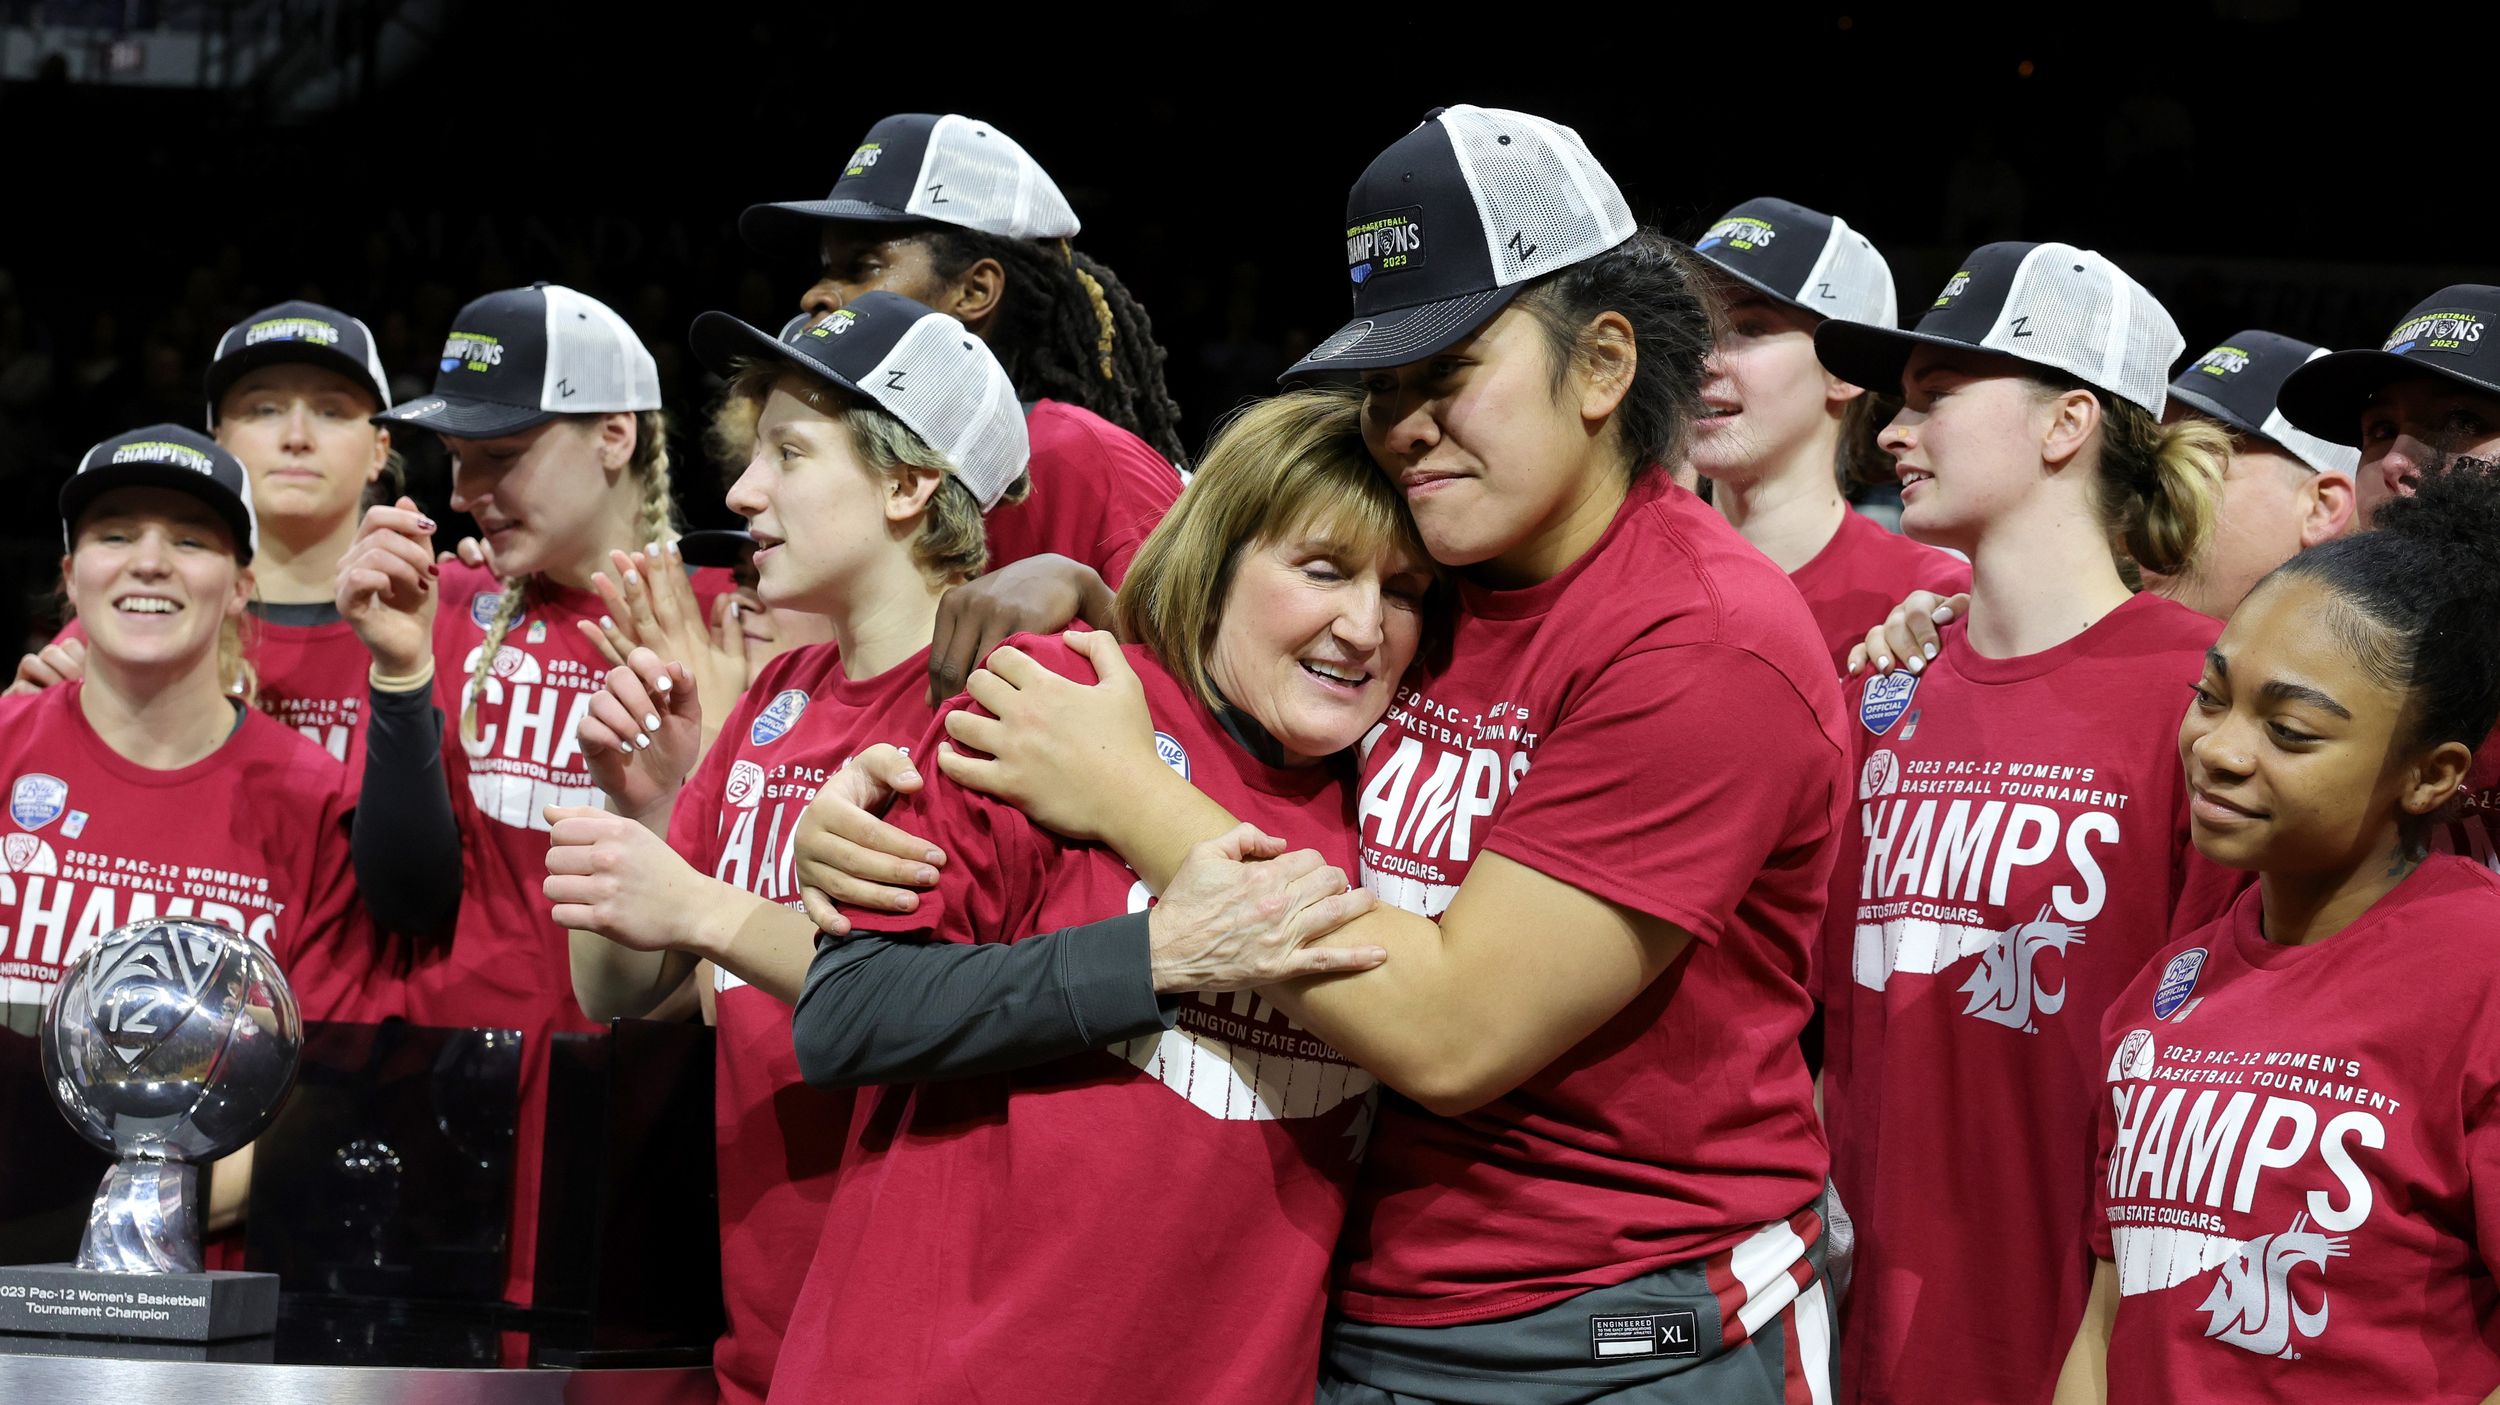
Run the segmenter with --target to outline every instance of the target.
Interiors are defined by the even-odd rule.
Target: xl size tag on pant
[[[1598,1315],[1591,1318],[1592,1355],[1599,1360],[1640,1357],[1683,1357],[1699,1355],[1697,1314],[1691,1309],[1679,1309],[1653,1315]]]

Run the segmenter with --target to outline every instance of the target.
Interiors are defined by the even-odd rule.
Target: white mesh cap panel
[[[2292,426],[2278,407],[2270,409],[2259,431],[2316,471],[2339,471],[2347,474],[2358,473],[2359,447],[2336,444]],[[2303,364],[2329,354],[2325,347],[2315,348]]]
[[[1484,225],[1498,285],[1508,287],[1590,258],[1628,240],[1639,227],[1617,185],[1571,129],[1524,113],[1460,105],[1447,108],[1440,116]]]
[[[1853,230],[1842,220],[1834,216],[1825,245],[1797,300],[1827,316],[1888,328],[1898,327],[1897,291],[1887,262],[1866,237]]]
[[[950,114],[939,118],[932,129],[922,166],[906,207],[908,213],[1008,238],[1028,239],[1073,237],[1081,227],[1071,207],[1051,177],[1011,138],[978,120]]]
[[[915,322],[858,387],[914,431],[947,461],[986,512],[1026,470],[1030,446],[1022,408],[1002,367],[984,345],[951,317],[933,313]]]
[[[2016,272],[1999,315],[1981,345],[2024,360],[2061,370],[2160,416],[2166,403],[2170,367],[2184,348],[2184,340],[2166,310],[2149,293],[2101,255],[2066,244],[2043,243],[2027,254]]]
[[[632,328],[604,303],[572,289],[550,284],[543,289],[547,310],[547,354],[540,403],[541,409],[566,413],[598,413],[660,409],[662,404],[656,362]]]

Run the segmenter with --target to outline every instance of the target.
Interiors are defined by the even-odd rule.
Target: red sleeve
[[[322,799],[309,853],[288,857],[304,865],[305,882],[287,919],[288,951],[280,956],[304,1018],[374,1022],[405,1013],[402,982],[384,952],[385,937],[373,925],[355,888],[349,826],[354,803],[349,778],[340,771]]]
[[[922,933],[935,940],[960,943],[1011,942],[1034,933],[1040,878],[1047,872],[1053,846],[1027,818],[1011,806],[951,782],[934,765],[923,767],[924,790],[901,799],[884,818],[903,831],[927,840],[946,855],[936,888],[922,894],[914,912],[898,913],[845,907],[844,912],[858,930],[888,933]],[[937,743],[945,739],[944,716],[970,704],[961,699],[943,710],[912,756],[935,756]]]
[[[1590,894],[1673,923],[1706,944],[1715,941],[1731,914],[1777,853],[1812,838],[1826,843],[1844,760],[1793,683],[1753,653],[1723,645],[1697,645],[1635,654],[1615,661],[1553,722],[1484,846]],[[1744,745],[1724,744],[1729,719],[1743,719]]]
[[[1104,539],[1100,546],[1101,572],[1107,584],[1116,590],[1141,546],[1178,498],[1182,485],[1177,471],[1134,435],[1097,436],[1104,453],[1125,460],[1111,477],[1113,490],[1104,506]]]

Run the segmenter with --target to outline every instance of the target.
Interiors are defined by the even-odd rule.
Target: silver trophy
[[[136,922],[108,933],[70,968],[46,1004],[39,1037],[43,1072],[56,1104],[81,1135],[119,1158],[99,1187],[75,1262],[79,1270],[164,1274],[202,1271],[197,1165],[246,1144],[271,1122],[293,1086],[304,1037],[298,1006],[273,956],[260,944],[224,926],[185,917]]]

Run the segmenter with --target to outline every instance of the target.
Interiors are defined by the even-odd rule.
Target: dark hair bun
[[[2500,465],[2485,459],[2462,457],[2451,459],[2445,468],[2425,476],[2413,496],[2391,500],[2378,509],[2373,528],[2432,547],[2456,550],[2473,560],[2478,573],[2500,574]]]

